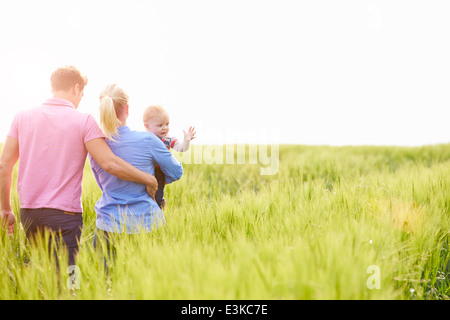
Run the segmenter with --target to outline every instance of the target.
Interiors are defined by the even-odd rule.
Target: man
[[[10,195],[13,168],[20,156],[17,188],[19,196],[21,221],[30,242],[46,228],[54,232],[57,240],[59,232],[69,254],[69,265],[75,264],[75,258],[81,233],[82,221],[81,186],[83,170],[88,152],[105,171],[122,179],[147,185],[147,191],[154,198],[157,186],[156,179],[151,174],[140,171],[112,153],[105,141],[104,137],[93,116],[76,111],[82,98],[87,79],[78,69],[72,66],[67,66],[58,69],[51,74],[51,83],[53,98],[47,100],[39,107],[18,113],[14,119],[4,144],[0,160],[0,196],[2,225],[6,226],[10,235],[14,232],[15,216],[11,208]]]

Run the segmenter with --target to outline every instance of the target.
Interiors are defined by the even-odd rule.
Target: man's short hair
[[[76,67],[72,66],[66,66],[59,68],[53,72],[50,79],[51,83],[52,90],[57,91],[61,90],[65,91],[68,90],[77,84],[79,84],[81,90],[87,85],[88,80],[86,76],[81,73]]]

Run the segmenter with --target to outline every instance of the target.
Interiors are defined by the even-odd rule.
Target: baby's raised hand
[[[183,129],[184,137],[184,141],[190,141],[196,138],[195,135],[196,134],[195,129],[194,127],[190,127],[187,132],[184,130]]]

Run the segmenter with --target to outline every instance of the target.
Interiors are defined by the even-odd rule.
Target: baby
[[[144,125],[147,131],[152,133],[159,137],[169,150],[172,149],[178,152],[184,152],[189,149],[191,140],[195,139],[195,127],[190,127],[187,132],[183,130],[184,136],[184,140],[180,141],[173,137],[167,135],[169,131],[169,116],[165,109],[158,105],[159,106],[150,106],[146,108],[143,117]],[[165,178],[164,174],[158,166],[155,166],[155,176],[158,182],[158,189],[155,196],[155,199],[160,208],[164,208],[165,204],[164,194]]]

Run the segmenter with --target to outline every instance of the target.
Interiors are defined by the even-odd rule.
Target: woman
[[[126,125],[129,109],[128,96],[118,85],[113,84],[107,86],[100,94],[100,123],[106,137],[106,141],[114,154],[143,171],[154,175],[154,166],[158,165],[166,176],[166,182],[170,183],[181,178],[183,171],[181,163],[176,160],[157,136],[148,132],[131,130]],[[102,233],[108,238],[108,233],[130,233],[149,232],[153,227],[165,222],[163,213],[155,201],[149,196],[145,185],[119,179],[103,170],[92,157],[89,157],[93,173],[99,186],[102,191],[102,195],[95,206],[97,217],[96,223],[97,229],[95,234]],[[94,246],[96,241],[96,236],[94,236]]]

